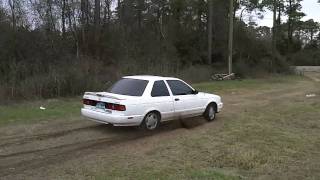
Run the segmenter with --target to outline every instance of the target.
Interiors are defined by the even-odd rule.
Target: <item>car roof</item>
[[[151,75],[135,75],[131,76],[124,76],[123,78],[139,79],[144,80],[152,81],[161,80],[178,80],[178,78],[170,77],[155,76]]]

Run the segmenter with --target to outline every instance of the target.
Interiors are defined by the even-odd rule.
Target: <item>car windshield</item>
[[[142,96],[146,87],[148,83],[148,81],[147,80],[131,79],[127,78],[123,78],[118,81],[112,86],[108,89],[108,92],[116,94],[132,96]]]

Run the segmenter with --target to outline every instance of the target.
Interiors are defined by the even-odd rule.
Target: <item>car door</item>
[[[182,117],[189,117],[197,115],[199,115],[201,107],[201,103],[197,95],[191,87],[184,82],[180,80],[167,80],[167,82],[169,86],[172,93],[174,102],[175,116],[179,118]]]
[[[172,98],[164,81],[163,80],[159,80],[154,82],[151,92],[151,101],[152,105],[156,107],[161,113],[161,120],[163,121],[170,120],[174,118],[174,103]]]

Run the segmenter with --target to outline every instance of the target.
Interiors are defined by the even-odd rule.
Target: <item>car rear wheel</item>
[[[215,107],[213,103],[212,103],[208,105],[204,113],[204,118],[208,121],[213,121],[216,117],[216,105]]]
[[[154,130],[159,126],[160,122],[160,115],[156,112],[149,112],[145,117],[141,125],[144,129],[149,130]]]

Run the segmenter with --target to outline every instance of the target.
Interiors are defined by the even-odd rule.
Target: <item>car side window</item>
[[[175,95],[188,95],[193,93],[193,89],[188,86],[188,85],[181,81],[177,80],[167,80],[167,84],[168,83],[171,90],[174,96]]]
[[[162,81],[155,81],[152,89],[151,96],[153,97],[157,97],[170,96],[170,95],[165,83],[163,82],[165,81],[160,80]]]

